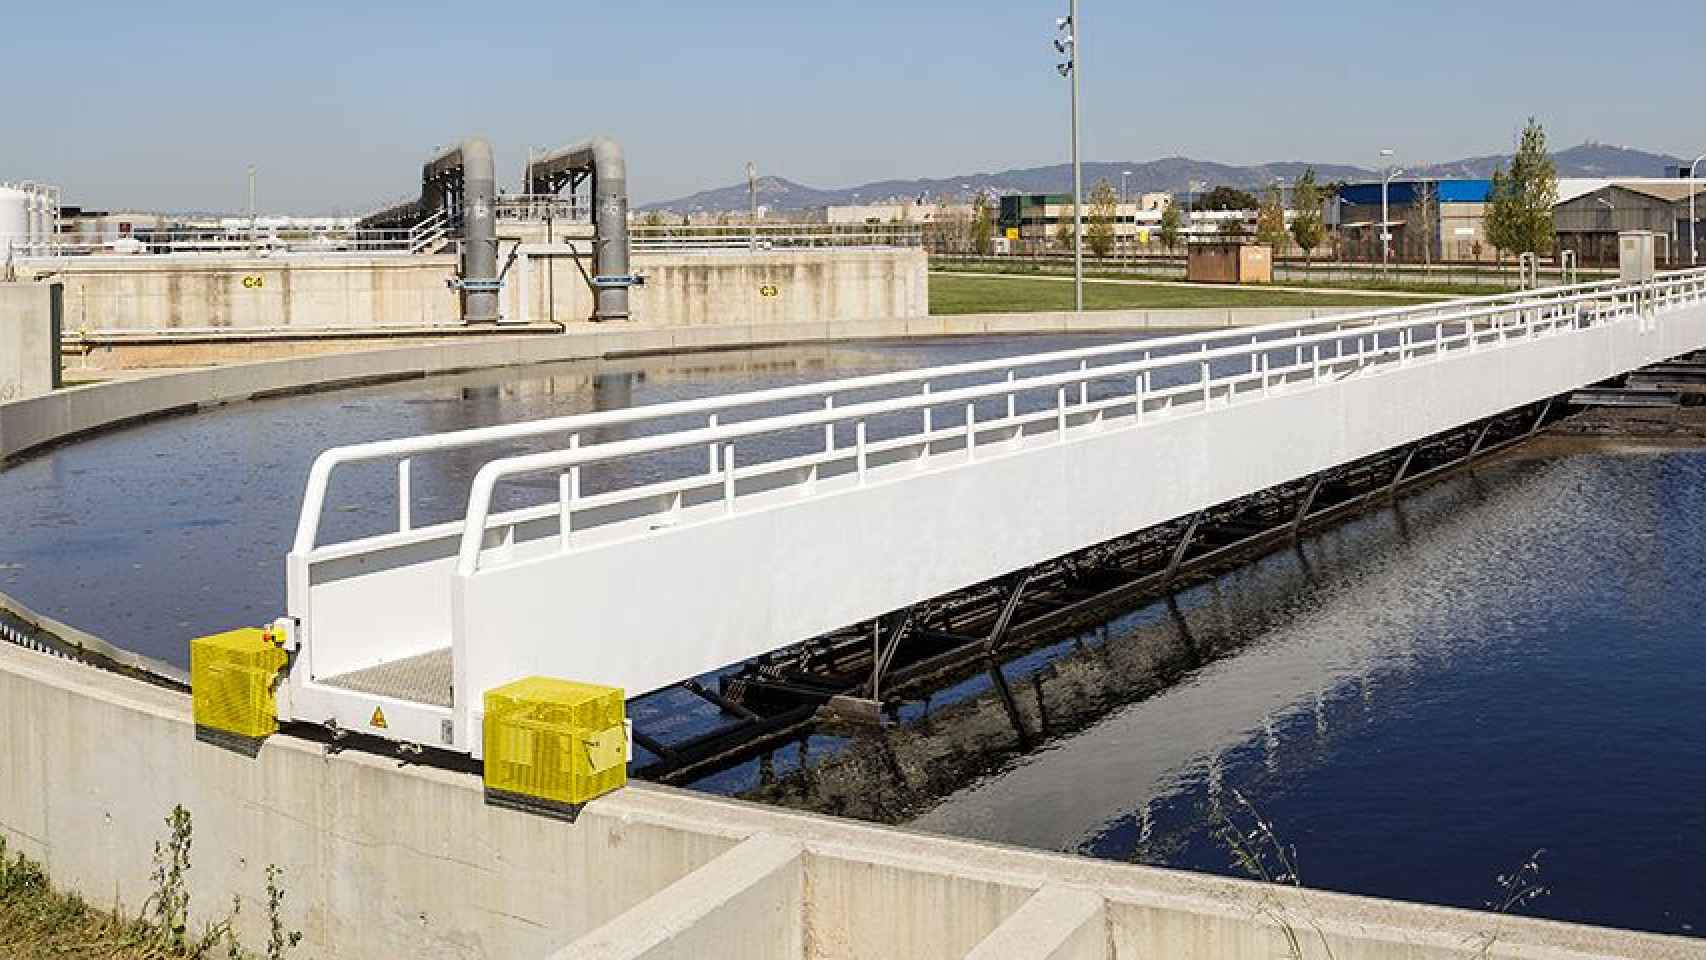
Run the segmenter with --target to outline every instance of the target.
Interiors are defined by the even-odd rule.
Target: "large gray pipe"
[[[463,319],[465,323],[495,323],[499,318],[498,245],[495,222],[496,172],[493,152],[489,142],[481,138],[469,138],[436,156],[423,167],[423,198],[431,198],[436,191],[437,207],[447,206],[448,194],[454,190],[457,209],[461,215],[463,240],[462,259]]]
[[[498,319],[498,244],[495,225],[496,174],[493,152],[489,142],[481,138],[468,138],[437,154],[423,166],[420,198],[368,216],[360,226],[391,227],[416,223],[441,209],[461,217],[463,241],[460,283],[463,291],[463,323],[495,323]]]
[[[582,143],[558,149],[528,163],[523,181],[529,194],[555,194],[566,184],[577,185],[587,174],[591,173],[595,231],[593,265],[595,296],[594,321],[623,320],[629,318],[630,252],[625,160],[621,146],[609,138],[597,137]]]

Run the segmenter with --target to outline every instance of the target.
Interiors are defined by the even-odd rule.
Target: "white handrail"
[[[1226,347],[1183,353],[1008,381],[681,431],[664,435],[492,460],[475,475],[462,528],[458,572],[469,576],[477,570],[497,482],[513,476],[576,469],[594,463],[690,447],[715,446],[727,450],[730,440],[851,421],[859,424],[869,417],[935,408],[1050,388],[1056,389],[1119,377],[1133,379],[1133,392],[1112,402],[1143,405],[1149,398],[1142,386],[1148,373],[1173,367],[1200,366],[1203,378],[1169,392],[1210,395],[1216,385],[1234,387],[1259,375],[1265,390],[1275,373],[1282,376],[1312,366],[1319,372],[1321,361],[1302,362],[1303,348],[1345,339],[1347,335],[1374,339],[1373,350],[1328,358],[1333,365],[1352,358],[1360,371],[1395,357],[1401,364],[1420,351],[1442,358],[1452,342],[1465,344],[1473,352],[1489,333],[1496,337],[1492,347],[1532,337],[1537,326],[1549,320],[1553,329],[1566,322],[1576,326],[1584,319],[1581,312],[1555,309],[1597,301],[1607,292],[1617,297],[1614,319],[1641,308],[1646,293],[1654,304],[1685,289],[1697,298],[1706,293],[1706,269],[1604,291],[1576,293],[1565,297],[1538,297],[1503,306],[1490,306],[1439,316],[1406,317],[1385,324]],[[1285,368],[1256,370],[1215,378],[1206,374],[1212,361],[1295,350],[1301,361]],[[969,452],[978,431],[1012,426],[1005,420],[964,428]],[[1481,329],[1476,321],[1513,315],[1520,322],[1512,327],[1497,324]],[[1433,338],[1420,341],[1406,334],[1421,326],[1432,327]],[[929,433],[890,440],[930,443]],[[1448,340],[1444,335],[1446,326],[1462,326],[1465,332]],[[1137,342],[1127,348],[1153,353],[1154,343]],[[1591,327],[1608,321],[1606,314],[1586,318]],[[1396,345],[1382,346],[1381,336],[1399,335]],[[847,456],[847,451],[825,450],[822,456]],[[1520,328],[1515,339],[1507,333]]]
[[[902,371],[733,394],[338,447],[322,452],[311,468],[292,551],[304,554],[315,551],[325,496],[332,472],[341,465],[454,450],[485,444],[698,414],[718,413],[763,404],[818,397],[874,388],[912,384],[995,371],[1015,371],[1073,360],[1087,361],[1125,354],[1154,353],[1190,346],[1189,363],[1330,341],[1354,326],[1359,336],[1379,335],[1426,323],[1471,321],[1516,309],[1531,310],[1559,304],[1590,301],[1609,293],[1629,293],[1614,281],[1603,281],[1522,294],[1500,294],[1422,306],[1378,309],[1313,319],[1102,345]],[[1075,372],[1089,381],[1110,375],[1115,368],[1105,365]],[[582,448],[582,455],[597,460],[596,452],[614,449],[614,443]],[[1155,368],[1178,365],[1186,360],[1154,360]],[[1008,382],[1007,390],[1021,390],[1033,380]],[[1236,340],[1234,347],[1216,350],[1214,344]],[[1287,333],[1289,338],[1263,340],[1264,335]],[[838,422],[848,417],[839,415],[815,422]],[[1307,339],[1309,330],[1324,330]]]

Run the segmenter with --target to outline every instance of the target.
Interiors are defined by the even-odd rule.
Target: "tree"
[[[1095,257],[1106,257],[1113,251],[1115,240],[1115,225],[1118,209],[1118,195],[1111,183],[1104,179],[1098,181],[1092,191],[1089,224],[1086,231],[1086,243]]]
[[[1159,230],[1159,238],[1164,247],[1170,252],[1178,246],[1181,236],[1183,221],[1182,213],[1176,203],[1169,202],[1162,213]]]
[[[1273,256],[1277,258],[1284,249],[1288,236],[1283,195],[1278,187],[1269,187],[1267,194],[1258,211],[1256,233],[1258,242],[1270,246]]]
[[[1070,211],[1066,216],[1062,217],[1055,233],[1055,241],[1058,246],[1069,251],[1074,249],[1076,240],[1075,217]]]
[[[1315,171],[1310,167],[1299,179],[1295,187],[1293,200],[1295,212],[1291,227],[1291,236],[1296,244],[1306,255],[1306,265],[1312,256],[1312,251],[1321,245],[1325,238],[1325,227],[1323,213],[1325,198],[1321,189],[1318,185]]]
[[[991,207],[990,198],[987,193],[980,191],[973,197],[972,208],[972,244],[975,252],[981,255],[989,255],[993,248],[994,213]]]
[[[1438,234],[1438,204],[1434,186],[1425,181],[1416,184],[1414,196],[1407,217],[1406,232],[1411,234],[1422,248],[1424,264],[1431,264],[1431,255],[1434,241]]]
[[[1508,171],[1501,165],[1494,170],[1485,215],[1485,228],[1488,239],[1498,253],[1551,253],[1554,237],[1552,213],[1558,194],[1556,167],[1546,149],[1546,136],[1543,128],[1532,116],[1522,132]]]
[[[1195,209],[1210,211],[1255,210],[1261,206],[1254,195],[1229,186],[1221,185],[1202,195],[1194,205]]]

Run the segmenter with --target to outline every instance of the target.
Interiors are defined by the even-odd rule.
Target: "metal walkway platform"
[[[348,691],[448,708],[453,705],[452,651],[446,648],[323,679],[325,685]]]
[[[366,730],[376,705],[390,721],[379,735],[479,755],[483,692],[536,674],[615,686],[634,696],[854,625],[884,622],[904,636],[913,606],[1167,523],[1186,523],[1215,507],[1434,438],[1706,346],[1706,269],[1629,284],[1609,282],[983,361],[338,448],[315,461],[288,567],[289,639],[298,652],[279,703],[284,716]],[[361,506],[395,510],[395,529],[353,541],[321,543],[320,521],[334,473],[366,463],[395,471],[394,501]],[[412,461],[440,455],[478,466],[462,518],[423,528],[413,523]],[[1317,494],[1304,490],[1303,516]]]

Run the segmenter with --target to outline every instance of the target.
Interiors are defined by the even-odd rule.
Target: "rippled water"
[[[921,828],[1114,859],[1237,874],[1220,828],[1257,810],[1297,852],[1307,886],[1478,908],[1499,897],[1496,881],[1539,849],[1543,895],[1526,912],[1557,918],[1697,936],[1706,926],[1706,738],[1700,729],[1706,682],[1706,455],[1699,451],[1627,452],[1496,462],[1185,595],[1176,611],[1161,605],[1115,621],[1099,643],[1181,650],[1197,664],[1161,690],[1110,710],[1087,729],[1054,740],[952,794],[913,822]]]

